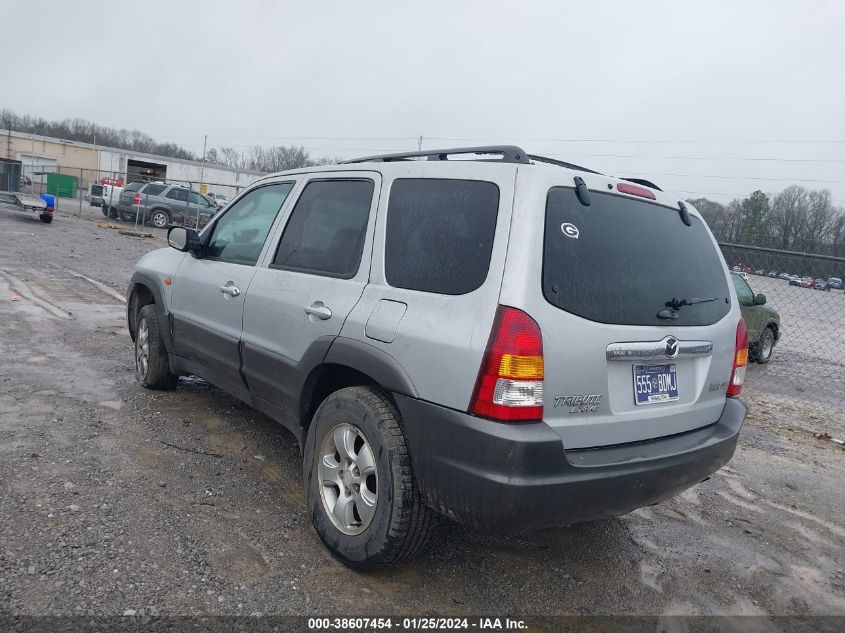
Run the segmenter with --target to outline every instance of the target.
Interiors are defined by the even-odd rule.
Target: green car
[[[764,364],[769,361],[774,347],[780,336],[780,317],[777,311],[766,305],[766,297],[762,294],[755,295],[748,283],[742,276],[732,271],[731,276],[739,302],[742,316],[746,323],[748,335],[750,359],[759,363]]]

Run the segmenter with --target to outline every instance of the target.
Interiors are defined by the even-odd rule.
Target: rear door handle
[[[332,311],[321,302],[318,301],[304,308],[305,312],[311,317],[322,320],[326,320],[332,317]]]
[[[219,286],[219,289],[221,292],[232,297],[237,297],[240,293],[240,289],[230,280],[227,284]]]

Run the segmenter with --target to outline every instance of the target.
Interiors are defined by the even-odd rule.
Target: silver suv
[[[210,200],[204,196],[183,186],[156,182],[137,181],[128,184],[120,194],[117,203],[113,205],[122,220],[134,223],[140,213],[142,223],[159,228],[164,228],[173,224],[179,225],[188,224],[196,226],[197,219],[200,227],[204,226],[217,211],[217,206]]]
[[[529,530],[621,515],[671,497],[707,478],[732,457],[747,408],[739,399],[747,360],[746,330],[727,267],[710,231],[694,207],[642,181],[622,180],[504,146],[388,155],[270,175],[246,189],[200,233],[180,227],[169,230],[169,247],[141,258],[128,291],[128,326],[134,341],[138,382],[149,389],[175,389],[178,375],[197,374],[278,421],[296,436],[303,450],[306,502],[317,534],[341,561],[360,570],[396,563],[424,546],[440,515],[481,530]]]

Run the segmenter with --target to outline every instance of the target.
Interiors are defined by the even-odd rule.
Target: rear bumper
[[[500,424],[401,395],[394,396],[402,415],[418,485],[427,504],[458,522],[486,531],[519,531],[564,525],[581,521],[618,516],[674,496],[702,480],[728,462],[733,455],[747,408],[739,399],[728,399],[719,421],[705,428],[671,437],[620,446],[572,451],[564,450],[560,437],[545,423],[514,425]]]

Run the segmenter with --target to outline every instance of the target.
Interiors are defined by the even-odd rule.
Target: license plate
[[[676,368],[676,364],[662,364],[658,365],[634,365],[634,382],[635,404],[640,405],[652,404],[677,400],[679,396]]]

